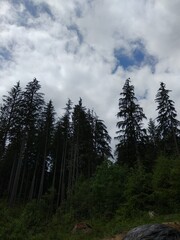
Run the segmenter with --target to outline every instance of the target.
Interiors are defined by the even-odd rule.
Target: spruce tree
[[[115,138],[120,142],[116,145],[116,148],[117,162],[120,163],[128,165],[129,167],[133,167],[136,164],[137,160],[140,160],[140,153],[139,148],[142,143],[142,140],[145,134],[145,129],[143,129],[143,120],[147,118],[143,112],[143,109],[139,106],[137,98],[136,99],[134,91],[134,87],[135,86],[131,85],[130,79],[127,79],[120,94],[119,105],[119,111],[117,115],[118,119],[121,119],[117,122],[117,126],[119,130],[116,133],[119,135]]]
[[[151,118],[150,117],[148,124],[148,130],[147,128],[148,134],[148,138],[150,143],[155,146],[157,141],[157,128],[155,124],[155,121]]]
[[[54,131],[55,112],[53,104],[51,100],[50,100],[45,107],[43,112],[42,113],[42,124],[40,129],[39,138],[39,142],[40,150],[39,148],[40,156],[40,167],[39,176],[41,176],[39,180],[40,180],[39,184],[38,199],[40,199],[41,198],[44,191],[45,190],[47,190],[50,186],[47,182],[47,175],[48,171],[50,173],[51,171],[52,163],[51,148]],[[46,189],[45,187],[46,184]]]
[[[20,143],[19,150],[20,148],[17,158],[18,160],[14,178],[14,180],[10,197],[10,206],[14,203],[17,197],[20,198],[27,198],[28,194],[29,194],[30,182],[31,177],[34,170],[35,165],[36,153],[36,146],[35,141],[37,137],[37,131],[38,127],[41,117],[42,108],[44,104],[43,94],[39,91],[41,86],[37,80],[38,79],[34,79],[34,80],[30,82],[26,85],[25,90],[22,94],[22,98],[21,115],[22,126],[21,131],[21,135],[19,139]]]
[[[151,118],[150,118],[148,123],[147,134],[147,141],[145,146],[146,148],[146,154],[144,160],[145,158],[146,165],[148,169],[148,170],[152,171],[153,167],[154,167],[155,159],[157,158],[158,150],[158,142],[157,127],[154,120]]]
[[[1,144],[1,153],[3,153],[7,144],[7,142],[9,143],[11,142],[13,137],[17,131],[16,128],[20,125],[21,121],[20,116],[20,112],[22,104],[22,94],[21,89],[19,81],[8,93],[8,95],[4,95],[3,98],[3,103],[0,110],[0,130],[1,140],[0,138]]]
[[[73,156],[73,175],[74,179],[76,179],[81,175],[88,177],[87,176],[89,175],[91,158],[91,154],[93,150],[93,140],[90,122],[88,120],[87,116],[86,109],[82,104],[82,100],[81,97],[78,104],[74,106],[74,108],[72,116],[72,121],[73,141],[73,149],[74,147]]]
[[[156,101],[158,105],[156,110],[158,111],[158,115],[156,119],[158,124],[157,127],[158,137],[159,135],[160,150],[164,153],[170,154],[174,154],[175,153],[179,155],[178,138],[180,132],[179,127],[180,122],[176,119],[177,115],[177,113],[174,105],[174,101],[170,99],[169,94],[171,91],[166,89],[166,85],[162,82],[161,81],[155,100]]]
[[[97,157],[100,161],[98,164],[102,163],[102,161],[110,157],[113,158],[111,151],[110,142],[111,144],[111,138],[108,133],[107,128],[105,125],[103,120],[100,120],[96,115],[95,119],[94,130],[94,136],[95,146]]]
[[[61,117],[59,122],[58,122],[56,134],[55,138],[56,142],[55,152],[56,152],[55,156],[54,171],[54,176],[53,185],[56,183],[57,186],[56,191],[57,189],[57,208],[66,197],[67,193],[67,189],[70,190],[72,183],[72,165],[71,160],[72,152],[71,154],[72,137],[71,118],[72,102],[69,98],[65,108],[65,112],[63,116]],[[56,182],[55,181],[55,176],[56,178]]]
[[[0,189],[2,194],[6,189],[8,194],[11,190],[12,184],[14,180],[15,171],[17,166],[17,156],[19,153],[19,141],[21,133],[22,124],[21,117],[22,95],[20,84],[19,81],[8,93],[8,95],[3,95],[3,103],[0,110],[0,149],[1,157],[0,155],[1,160],[0,177]]]

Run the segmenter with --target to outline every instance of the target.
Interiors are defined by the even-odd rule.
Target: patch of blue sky
[[[51,10],[47,3],[43,3],[35,4],[33,1],[29,0],[11,0],[14,5],[14,6],[18,8],[20,5],[21,3],[24,7],[24,11],[20,13],[19,14],[19,19],[18,19],[20,24],[22,25],[26,25],[27,23],[27,13],[31,15],[31,16],[35,18],[39,17],[41,13],[45,13],[49,15],[52,20],[54,20],[54,15],[53,15]]]
[[[92,5],[94,2],[94,0],[87,0],[87,3],[90,4],[88,5],[92,7]]]
[[[76,4],[75,9],[75,13],[78,18],[81,18],[83,13],[82,10],[81,6],[78,4]]]
[[[140,96],[137,96],[138,101],[139,100],[142,100],[147,99],[148,93],[149,93],[148,89],[145,89],[144,94]]]
[[[141,42],[133,42],[131,45],[131,51],[130,53],[126,51],[127,50],[122,48],[118,49],[115,49],[114,52],[114,56],[116,60],[116,63],[112,72],[113,75],[117,70],[119,66],[123,67],[124,70],[128,70],[129,68],[134,66],[139,68],[145,65],[149,65],[153,74],[155,72],[155,68],[157,61],[157,59],[153,56],[149,54],[146,50],[144,46]]]
[[[12,55],[10,51],[6,48],[4,47],[0,47],[0,59],[6,61],[10,61],[12,59]]]
[[[76,35],[78,39],[79,44],[81,45],[83,42],[83,36],[78,27],[74,24],[67,26],[67,28],[69,31],[73,31]]]

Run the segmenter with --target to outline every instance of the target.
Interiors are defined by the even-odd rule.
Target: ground
[[[123,232],[123,233],[115,235],[114,237],[106,238],[102,239],[105,240],[122,240],[125,235],[126,235],[126,232]],[[164,224],[177,229],[180,231],[180,222],[164,222],[166,223],[162,223]]]

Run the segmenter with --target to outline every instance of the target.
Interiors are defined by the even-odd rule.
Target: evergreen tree
[[[71,124],[71,118],[72,102],[69,98],[67,105],[66,103],[65,113],[60,120],[58,124],[56,135],[56,145],[57,143],[56,152],[55,162],[54,177],[54,184],[55,182],[55,176],[57,176],[56,180],[57,184],[57,206],[66,198],[67,190],[68,188],[68,191],[71,187],[72,183],[72,172],[71,155],[72,157],[71,148],[72,131]]]
[[[41,86],[37,80],[38,79],[34,79],[34,80],[28,83],[23,94],[22,102],[23,102],[21,109],[21,118],[23,122],[21,130],[21,135],[19,139],[20,143],[19,150],[17,157],[18,161],[17,162],[17,166],[15,171],[13,184],[11,193],[10,198],[10,204],[13,204],[17,197],[22,198],[22,197],[27,198],[29,191],[30,185],[30,181],[32,174],[34,170],[36,157],[36,146],[35,141],[37,137],[37,131],[38,127],[41,117],[42,108],[44,104],[43,94],[39,92]]]
[[[145,164],[148,170],[148,171],[152,171],[154,166],[155,160],[157,158],[158,150],[157,152],[158,137],[157,132],[157,128],[155,124],[155,121],[151,118],[150,118],[148,123],[147,134],[147,141],[145,146],[146,148],[146,154],[144,160],[145,158]]]
[[[54,131],[54,127],[55,115],[54,107],[51,100],[50,100],[45,107],[43,112],[42,113],[42,123],[39,135],[39,144],[40,148],[39,151],[41,156],[40,157],[40,167],[39,176],[41,176],[40,179],[39,187],[38,198],[39,200],[41,198],[46,184],[46,191],[48,187],[50,187],[47,182],[47,173],[50,173],[52,169],[51,170],[52,165],[52,161],[51,150],[52,140]],[[35,175],[35,170],[34,173]]]
[[[8,93],[8,95],[3,96],[3,103],[0,110],[0,151],[1,157],[0,179],[0,183],[1,195],[6,189],[8,193],[9,192],[10,192],[14,174],[15,174],[16,164],[17,166],[17,161],[16,157],[19,152],[19,139],[21,132],[22,123],[21,118],[22,95],[21,89],[19,81]]]
[[[165,153],[170,154],[175,153],[179,155],[179,150],[178,145],[177,138],[179,135],[180,131],[178,127],[179,127],[179,121],[176,119],[177,115],[174,105],[174,101],[170,99],[169,94],[171,91],[166,89],[165,83],[161,82],[160,87],[157,92],[155,101],[156,101],[158,105],[157,108],[158,113],[157,122],[158,123],[157,128],[160,144],[160,149]]]
[[[52,169],[53,175],[52,180],[52,184],[51,188],[54,194],[52,205],[56,202],[56,206],[58,207],[60,203],[61,192],[60,177],[61,168],[63,151],[63,147],[64,137],[62,133],[61,123],[60,119],[55,125],[53,141],[52,148],[52,153],[53,165]]]
[[[0,132],[1,140],[0,138],[1,144],[1,155],[5,150],[5,146],[6,148],[7,143],[11,142],[12,139],[14,134],[15,134],[13,130],[19,125],[21,121],[20,116],[20,110],[22,103],[22,94],[21,89],[19,81],[11,90],[6,97],[6,95],[3,96],[3,103],[0,110]]]
[[[93,151],[93,139],[91,126],[89,121],[87,117],[86,108],[82,106],[82,99],[80,99],[78,104],[74,106],[74,109],[72,117],[73,137],[73,149],[74,147],[73,156],[73,175],[74,179],[77,179],[80,175],[89,176],[90,176],[91,163],[91,159]]]
[[[149,142],[154,145],[156,145],[157,139],[157,129],[155,123],[155,121],[150,118],[149,121],[148,125],[148,129],[146,130],[148,130],[148,134]]]
[[[145,129],[142,128],[143,124],[142,121],[146,118],[142,108],[139,106],[136,96],[135,98],[134,87],[135,86],[131,85],[130,79],[127,79],[123,87],[123,90],[121,94],[120,92],[119,107],[119,111],[117,115],[117,116],[121,120],[117,122],[117,126],[119,129],[116,133],[119,135],[115,138],[119,140],[119,142],[116,146],[116,150],[117,160],[119,163],[126,164],[130,167],[135,165],[135,164],[140,158],[140,153],[139,148],[142,143],[142,140],[145,134]]]
[[[108,133],[107,128],[104,123],[102,119],[101,121],[97,116],[95,117],[94,132],[95,146],[97,157],[100,161],[97,165],[101,163],[105,159],[110,157],[113,158],[112,154],[111,153],[111,149],[110,145],[111,141],[111,138]]]

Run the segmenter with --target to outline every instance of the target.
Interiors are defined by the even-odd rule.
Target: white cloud
[[[6,53],[0,57],[0,96],[4,94],[20,79],[23,86],[35,77],[39,80],[46,95],[47,101],[50,97],[55,103],[56,111],[61,112],[69,97],[75,104],[81,96],[85,105],[89,108],[93,108],[96,112],[105,122],[112,137],[115,137],[116,114],[118,110],[118,98],[126,78],[131,77],[137,96],[142,97],[147,90],[146,98],[140,100],[147,117],[156,117],[154,100],[160,81],[166,82],[168,89],[172,89],[171,97],[177,104],[180,100],[179,92],[180,54],[179,56],[180,42],[179,20],[180,2],[176,0],[172,1],[137,0],[100,0],[96,1],[78,0],[33,0],[34,4],[47,4],[53,16],[39,8],[38,14],[35,18],[23,3],[14,5],[10,1],[2,0],[0,4],[0,49],[6,49]],[[114,49],[125,49],[127,54],[131,54],[134,47],[133,43],[139,41],[143,44],[146,52],[158,59],[154,74],[151,70],[151,66],[146,63],[140,67],[135,66],[125,69],[120,65],[114,75],[111,73],[115,66],[116,62],[114,55]],[[10,56],[6,59],[8,52]]]

